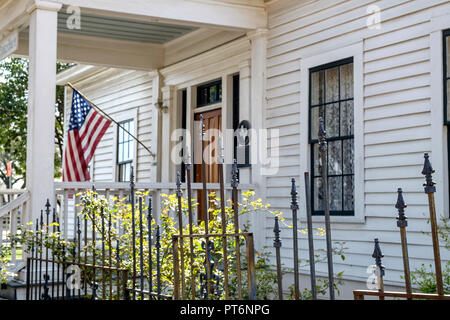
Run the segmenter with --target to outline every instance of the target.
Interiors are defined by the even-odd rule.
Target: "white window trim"
[[[364,125],[363,71],[363,42],[361,41],[353,45],[341,48],[321,54],[303,58],[301,60],[300,119],[300,171],[302,178],[304,172],[311,171],[310,164],[310,147],[308,138],[309,134],[309,71],[311,68],[352,57],[354,60],[354,165],[355,170],[354,175],[354,186],[355,216],[331,216],[331,222],[338,223],[365,223],[365,208],[364,155],[364,133],[363,129]],[[304,190],[303,177],[299,194],[300,202],[303,207],[301,212],[306,212],[306,202]],[[313,222],[323,222],[324,217],[320,216],[313,216]],[[301,221],[306,221],[306,214],[300,217]]]
[[[139,138],[137,134],[138,130],[138,111],[139,107],[138,107],[118,115],[113,116],[114,120],[118,122],[118,123],[129,120],[133,120],[134,124],[134,131],[130,133],[132,133],[135,137]],[[117,157],[118,147],[117,143],[119,126],[113,122],[114,127],[113,140],[113,147],[112,170],[112,175],[113,181],[118,182],[118,174]],[[134,147],[133,170],[134,168],[135,181],[137,181],[137,173],[138,143],[134,140]]]
[[[444,123],[443,112],[444,114],[444,103],[443,99],[444,95],[443,76],[444,69],[443,60],[443,31],[450,28],[450,14],[441,15],[440,11],[433,14],[440,14],[431,18],[430,27],[430,52],[431,94],[431,129],[432,133],[431,140],[431,162],[436,172],[433,176],[437,186],[435,199],[436,205],[436,211],[440,216],[449,218],[448,214],[450,207],[448,196],[449,192],[449,175],[447,163],[448,159],[447,140],[447,129]]]

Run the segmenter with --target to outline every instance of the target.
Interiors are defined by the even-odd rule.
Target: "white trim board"
[[[301,59],[301,79],[300,102],[300,167],[301,179],[299,196],[301,205],[303,206],[301,212],[306,212],[306,201],[304,193],[305,186],[304,185],[303,173],[310,170],[310,150],[308,138],[309,122],[309,69],[318,66],[348,58],[353,57],[354,61],[354,155],[354,168],[355,166],[354,180],[355,216],[331,216],[331,222],[336,223],[365,223],[364,160],[364,109],[363,86],[363,42],[361,41],[353,45],[341,48],[318,55],[307,57]],[[322,222],[324,217],[313,217],[313,222]],[[306,215],[301,215],[301,221],[306,221]]]
[[[450,15],[445,15],[433,16],[430,23],[430,54],[431,68],[430,72],[431,78],[431,130],[433,133],[431,137],[431,152],[430,159],[436,172],[433,177],[437,185],[436,196],[436,212],[440,215],[449,218],[448,214],[450,207],[448,196],[449,192],[449,175],[447,163],[448,163],[447,136],[447,129],[444,125],[443,112],[444,108],[443,93],[445,89],[443,83],[443,59],[443,31],[450,28]]]

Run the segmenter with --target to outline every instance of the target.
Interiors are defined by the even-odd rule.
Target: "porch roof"
[[[60,61],[73,62],[80,64],[123,68],[141,70],[151,70],[160,68],[176,61],[166,56],[186,38],[186,41],[199,40],[204,33],[221,33],[221,39],[204,39],[211,42],[211,47],[218,46],[223,37],[223,43],[236,38],[251,30],[265,27],[267,23],[264,0],[223,0],[219,1],[169,0],[149,0],[145,1],[131,0],[126,2],[115,0],[91,0],[87,1],[77,0],[0,0],[0,42],[14,32],[19,32],[19,48],[13,53],[17,56],[29,56],[29,15],[33,7],[54,7],[58,14],[58,24],[57,57]],[[68,10],[69,6],[78,6],[80,10],[80,29],[69,28],[67,22],[73,12]],[[202,50],[208,49],[208,44],[201,43]]]

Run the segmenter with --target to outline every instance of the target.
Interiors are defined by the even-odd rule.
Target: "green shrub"
[[[133,268],[133,260],[132,213],[131,206],[125,199],[105,199],[92,190],[78,195],[80,199],[80,223],[83,224],[85,219],[95,223],[96,238],[101,239],[104,225],[105,252],[112,252],[111,261],[107,253],[105,264],[117,266],[117,248],[120,252],[120,267],[128,269],[131,275]],[[159,225],[161,233],[161,286],[162,292],[169,295],[173,294],[173,255],[172,236],[179,234],[177,219],[178,198],[174,194],[170,195],[163,194],[161,214],[159,218]],[[21,232],[11,237],[13,245],[21,244],[29,253],[31,248],[50,248],[57,260],[62,261],[63,257],[69,261],[78,255],[76,241],[64,239],[60,232],[51,232],[58,224],[50,224],[48,234],[45,227],[41,230],[33,231],[33,226],[31,224],[20,228]],[[269,257],[273,248],[264,247],[261,252],[255,252],[257,299],[273,299],[277,297],[277,279],[275,266],[270,263]],[[200,274],[204,272],[205,251],[202,247],[202,238],[194,238],[193,242],[194,253],[193,272],[190,267],[190,239],[183,240],[185,291],[187,299],[191,297],[191,280],[193,275],[195,285],[196,297],[199,298],[200,285],[199,280]],[[242,201],[239,205],[239,214],[268,214],[279,217],[281,222],[285,223],[281,212],[271,210],[270,204],[263,204],[261,199],[257,198],[252,190],[242,194]],[[229,290],[231,299],[237,299],[236,241],[233,237],[227,239],[227,251],[229,275]],[[220,277],[220,298],[224,298],[223,245],[221,237],[210,237],[214,245],[211,252],[215,265],[214,273]],[[157,227],[154,219],[148,226],[146,204],[144,203],[142,220],[143,230],[143,275],[149,275],[149,253],[148,235],[149,231],[155,236]],[[212,203],[209,210],[209,233],[222,233],[220,199],[211,194]],[[241,252],[242,294],[244,299],[248,299],[247,264],[245,252],[245,238],[239,237]],[[139,201],[136,201],[135,218],[136,234],[135,238],[136,254],[136,269],[137,275],[141,274],[140,265],[140,240],[139,227],[141,222],[138,207]],[[102,252],[101,241],[97,240],[96,245],[90,242],[87,247],[80,248],[83,261],[85,249],[88,253],[87,261],[92,262],[95,253],[98,262]],[[234,233],[232,202],[227,200],[225,211],[227,221],[226,226],[226,233]],[[152,244],[153,284],[156,284],[156,246]],[[188,221],[188,200],[182,197],[182,211],[184,223]],[[192,227],[194,234],[205,234],[205,225],[203,221]],[[344,247],[339,245],[334,253],[343,256]],[[247,222],[239,232],[244,233],[251,229]],[[145,199],[147,194],[137,192],[136,197]],[[306,299],[311,296],[307,289],[301,296]],[[184,235],[189,233],[189,225],[186,224],[183,230]],[[324,236],[324,229],[318,228],[319,235]],[[97,273],[96,282],[101,284],[102,280]],[[194,209],[198,205],[193,199],[192,205]],[[321,261],[323,255],[318,255],[317,263]],[[108,226],[111,219],[111,227]]]

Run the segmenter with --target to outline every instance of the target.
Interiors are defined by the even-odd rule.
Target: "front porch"
[[[26,190],[8,191],[17,198],[0,212],[4,215],[8,212],[21,212],[24,222],[35,221],[47,199],[63,198],[69,195],[69,191],[92,186],[96,181],[78,185],[68,185],[54,181],[54,153],[53,140],[55,115],[52,107],[55,103],[56,71],[56,61],[105,67],[123,68],[146,71],[157,75],[154,82],[153,109],[158,116],[154,119],[155,136],[160,135],[149,148],[156,156],[155,167],[157,172],[151,180],[142,185],[142,189],[161,190],[173,188],[175,168],[170,162],[170,156],[164,147],[171,144],[168,133],[174,128],[170,115],[175,109],[172,86],[158,70],[217,47],[237,38],[248,37],[251,48],[249,69],[251,85],[247,109],[258,110],[262,101],[264,82],[266,12],[262,1],[220,1],[200,3],[193,1],[135,1],[124,3],[116,1],[105,3],[94,1],[45,1],[21,0],[17,1],[7,1],[0,8],[0,35],[3,40],[14,34],[18,35],[18,46],[13,54],[17,56],[28,57],[30,62]],[[127,186],[111,182],[95,188],[111,192],[125,190]],[[247,112],[254,128],[261,127],[262,119],[260,112]],[[65,199],[58,199],[62,203],[61,214],[67,214],[67,205]],[[257,183],[259,178],[257,174],[246,182]],[[206,14],[212,10],[221,13],[219,17]],[[171,111],[166,114],[162,109]],[[196,41],[194,46],[187,46]]]

